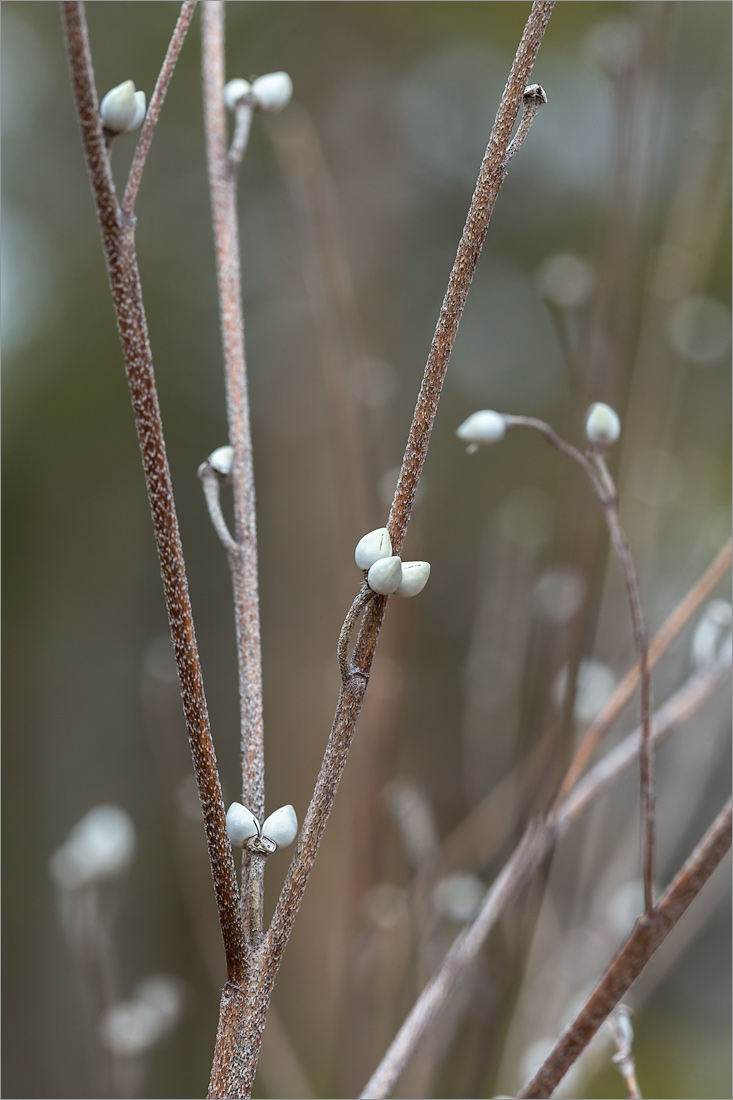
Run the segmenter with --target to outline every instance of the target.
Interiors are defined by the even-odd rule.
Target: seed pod
[[[589,442],[600,445],[610,445],[616,442],[620,434],[620,421],[618,415],[609,405],[602,403],[595,403],[589,409],[586,421],[586,436]]]
[[[261,830],[263,840],[270,840],[278,847],[290,845],[296,837],[298,829],[297,817],[292,805],[286,805],[278,809],[266,818]]]
[[[254,80],[251,89],[252,94],[261,110],[269,112],[281,111],[288,103],[292,97],[293,89],[292,80],[288,74],[280,71],[266,74]]]
[[[229,808],[226,818],[227,832],[232,845],[238,847],[244,847],[248,839],[259,836],[260,830],[259,824],[251,811],[238,802],[234,802]]]
[[[476,412],[467,418],[459,427],[456,432],[457,437],[471,445],[471,450],[475,450],[478,446],[495,444],[504,438],[506,431],[506,423],[504,417],[492,410],[482,410]]]

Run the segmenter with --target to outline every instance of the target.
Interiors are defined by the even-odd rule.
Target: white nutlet
[[[231,112],[235,112],[239,103],[244,97],[249,95],[252,87],[250,83],[243,79],[237,78],[229,81],[225,86],[223,93],[226,108]]]
[[[402,562],[402,579],[398,587],[395,591],[395,595],[406,598],[412,597],[420,593],[425,586],[430,575],[431,567],[428,562],[420,561]]]
[[[124,133],[133,131],[139,127],[145,115],[146,105],[145,93],[141,91],[136,91],[133,80],[128,80],[110,90],[103,98],[100,107],[100,112],[103,124],[106,129],[114,133]]]
[[[211,472],[215,473],[221,481],[227,481],[231,476],[233,465],[233,448],[230,446],[222,446],[213,451],[198,467],[198,476],[203,479]]]
[[[459,427],[456,432],[457,437],[470,445],[468,449],[470,454],[475,452],[479,446],[491,445],[500,442],[506,434],[506,421],[502,415],[492,410],[482,410],[474,413],[465,420]]]
[[[600,445],[609,445],[614,443],[618,440],[620,433],[620,421],[616,412],[608,405],[604,403],[594,403],[588,411],[586,422],[586,437],[590,443]]]
[[[238,847],[244,847],[248,839],[260,836],[259,824],[251,811],[238,802],[234,802],[227,811],[226,820],[227,832],[232,845]]]
[[[298,823],[296,814],[292,805],[286,805],[278,809],[266,818],[261,829],[262,837],[271,841],[278,847],[288,846],[294,841],[298,830]]]
[[[369,587],[375,592],[381,595],[390,595],[396,591],[402,580],[402,566],[401,559],[397,556],[380,559],[373,564],[368,571],[367,580]]]
[[[392,556],[392,547],[388,529],[384,527],[370,532],[361,538],[355,549],[355,562],[360,569],[368,570],[377,561]]]
[[[282,110],[289,102],[292,97],[293,89],[292,80],[287,73],[281,71],[267,74],[257,78],[252,82],[251,91],[259,109],[268,112],[274,112]]]

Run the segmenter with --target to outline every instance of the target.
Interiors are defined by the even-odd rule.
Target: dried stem
[[[426,454],[444,378],[461,316],[494,206],[504,177],[504,158],[521,100],[554,5],[554,0],[535,0],[528,18],[494,123],[450,277],[420,389],[388,523],[394,554],[400,554]],[[388,600],[372,600],[364,614],[347,683],[342,686],[327,748],[293,861],[276,909],[268,936],[270,946],[269,965],[276,970],[289,935],[335,795],[354,732]]]
[[[231,146],[227,155],[227,160],[232,174],[241,163],[247,148],[254,108],[254,101],[244,96],[242,100],[237,105],[235,116],[235,129]]]
[[[418,1044],[443,1007],[452,990],[466,974],[505,906],[516,896],[552,849],[555,843],[599,795],[638,758],[642,731],[638,729],[629,735],[593,769],[561,805],[553,809],[542,823],[530,823],[522,839],[488,892],[476,920],[461,933],[438,971],[421,993],[363,1093],[363,1097],[384,1098],[388,1095]],[[655,717],[653,732],[655,743],[663,741],[676,726],[687,719],[730,676],[730,658],[700,671],[670,699]],[[482,934],[473,934],[479,926]]]
[[[640,671],[642,742],[640,755],[643,877],[645,910],[649,915],[654,905],[655,823],[654,763],[651,727],[652,705],[648,641],[636,571],[630,550],[619,520],[615,487],[602,455],[591,449],[588,460],[596,472],[600,483],[607,491],[601,501],[613,548],[621,566],[626,584]]]
[[[652,640],[649,647],[648,660],[651,668],[714,589],[730,567],[733,556],[733,544],[730,540],[704,573],[672,612]],[[557,801],[562,801],[576,783],[603,738],[631,698],[638,681],[640,666],[638,660],[619,684],[610,699],[588,729],[572,760],[562,784]]]
[[[519,1098],[549,1097],[572,1065],[700,891],[731,847],[731,804],[729,800],[656,906],[637,921],[631,933],[602,976],[587,1000],[534,1077],[518,1094]]]
[[[126,218],[132,217],[144,167],[161,108],[191,21],[195,10],[196,0],[184,0],[164,61],[151,97],[140,137],[135,151],[122,203],[122,210]]]
[[[221,477],[210,465],[207,469],[203,463],[204,469],[199,471],[208,512],[213,526],[216,533],[228,553],[236,555],[239,551],[238,545],[231,535],[228,528],[222,511],[220,495],[221,485]]]
[[[157,397],[149,339],[134,245],[134,225],[118,208],[99,112],[83,2],[64,0],[62,10],[75,102],[102,238],[139,439],[183,701],[184,710],[203,815],[229,978],[234,981],[240,972],[244,941],[234,863],[226,829],[225,815],[196,642],[185,567]]]
[[[655,853],[654,778],[651,730],[652,702],[648,638],[642,610],[640,591],[633,559],[619,520],[616,487],[600,451],[592,445],[585,455],[564,440],[546,422],[528,417],[508,415],[503,417],[508,427],[520,426],[533,428],[541,432],[550,444],[581,467],[586,474],[601,505],[613,548],[622,570],[626,586],[640,673],[641,689],[642,751],[640,757],[642,836],[642,857],[645,909],[648,914],[654,906],[654,871]]]
[[[337,650],[339,666],[343,684],[347,682],[353,670],[349,668],[348,657],[348,646],[357,619],[368,602],[375,594],[365,582],[353,602],[344,621],[339,637]]]
[[[523,97],[523,111],[519,127],[507,150],[504,163],[505,168],[520,148],[527,136],[539,108],[547,102],[547,97],[541,85],[533,84],[526,88]]]
[[[224,8],[222,0],[208,0],[202,7],[202,56],[207,157],[216,250],[216,262],[226,384],[229,437],[233,452],[235,538],[239,551],[228,554],[233,582],[238,659],[242,756],[242,801],[261,821],[264,817],[265,809],[261,642],[258,585],[255,492],[249,405],[244,348],[244,326],[241,301],[241,277],[236,199],[236,172],[228,160],[224,93]]]

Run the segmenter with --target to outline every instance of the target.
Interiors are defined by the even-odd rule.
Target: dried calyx
[[[287,846],[293,842],[297,834],[298,826],[297,817],[292,805],[283,806],[267,817],[261,826],[252,812],[240,803],[234,802],[229,808],[226,819],[228,836],[233,846],[240,847],[263,854],[271,854],[279,847]]]

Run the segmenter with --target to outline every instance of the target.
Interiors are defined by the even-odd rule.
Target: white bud
[[[368,570],[377,560],[392,557],[392,549],[390,537],[387,528],[379,528],[364,535],[355,548],[355,559],[357,566],[361,569]]]
[[[504,417],[492,410],[482,410],[476,412],[467,418],[459,427],[456,432],[458,438],[472,445],[469,449],[472,453],[480,445],[489,445],[499,442],[504,438],[506,431],[506,423]]]
[[[103,98],[100,107],[100,112],[103,124],[107,129],[116,133],[127,132],[132,126],[138,110],[138,102],[136,98],[135,86],[133,80],[127,80],[109,91]]]
[[[733,610],[730,603],[719,599],[709,602],[699,620],[694,631],[691,646],[692,657],[696,667],[701,668],[708,664],[721,659],[724,654],[724,646],[730,647],[733,622]]]
[[[225,85],[223,93],[225,105],[228,110],[234,112],[237,108],[238,102],[251,92],[251,84],[246,80],[237,78],[230,81]]]
[[[233,846],[244,847],[247,840],[260,834],[259,824],[251,811],[239,803],[235,802],[229,807],[226,818],[227,833]]]
[[[267,817],[262,827],[262,839],[271,841],[278,847],[291,845],[297,835],[298,827],[297,817],[292,805],[287,805],[280,808]]]
[[[257,106],[264,111],[273,112],[282,110],[289,102],[292,96],[293,90],[292,80],[286,72],[274,72],[259,77],[252,82],[251,91],[257,102]]]
[[[428,562],[420,561],[402,562],[402,580],[394,594],[401,597],[412,597],[421,592],[427,583],[430,573],[431,567]]]
[[[136,91],[134,96],[135,104],[135,113],[131,123],[124,132],[132,132],[139,128],[145,116],[146,110],[146,97],[144,91]]]
[[[620,421],[618,415],[609,405],[602,403],[595,403],[589,409],[586,421],[586,437],[590,443],[602,445],[611,445],[620,437]]]
[[[368,585],[373,591],[381,595],[388,595],[394,593],[401,583],[402,577],[402,564],[398,555],[378,560],[370,567],[367,578]]]
[[[70,890],[118,877],[131,862],[135,846],[135,830],[129,815],[122,809],[114,805],[105,804],[96,807],[84,816],[71,831],[66,841],[51,857],[50,866],[51,876],[59,887]]]

